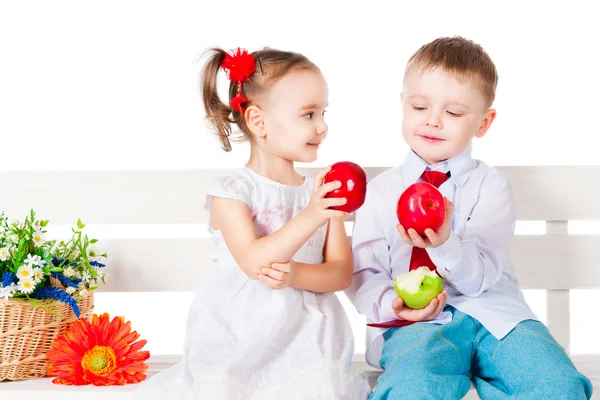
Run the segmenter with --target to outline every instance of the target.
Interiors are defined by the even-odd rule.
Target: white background
[[[483,45],[495,61],[500,75],[497,99],[498,118],[485,138],[475,142],[474,155],[493,165],[600,165],[598,150],[600,72],[598,14],[585,1],[551,2],[430,1],[409,3],[376,1],[360,2],[307,1],[289,2],[194,1],[0,1],[0,170],[188,169],[242,166],[247,156],[247,146],[237,146],[231,154],[223,153],[204,125],[198,87],[199,55],[209,47],[246,47],[252,51],[266,46],[302,52],[320,66],[330,86],[329,136],[315,165],[320,166],[346,158],[367,166],[395,165],[401,161],[407,149],[400,136],[400,92],[405,60],[421,45],[439,36],[463,35]],[[168,297],[99,293],[97,309],[125,315],[150,342],[148,347],[156,353],[177,353],[181,345],[183,323],[191,294],[179,294]],[[596,340],[599,291],[573,291],[572,352],[600,352],[600,344]],[[544,292],[527,292],[532,307],[544,319]],[[598,221],[571,225],[572,232],[600,232]],[[519,232],[534,232],[540,224],[520,224]],[[364,349],[359,329],[357,333],[357,351]],[[156,319],[164,313],[170,318],[163,323]],[[362,321],[352,316],[357,328]]]

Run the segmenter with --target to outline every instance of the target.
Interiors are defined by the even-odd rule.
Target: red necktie
[[[431,271],[436,271],[436,267],[428,255],[426,249],[414,246],[412,250],[409,268],[409,272],[422,266],[427,266]],[[421,176],[424,181],[433,185],[437,188],[448,179],[450,173],[446,174],[438,171],[425,171]],[[410,325],[414,323],[414,321],[396,320],[380,323],[366,324],[371,327],[389,328],[394,327],[398,327]]]
[[[416,247],[413,247],[409,266],[409,271],[414,270],[422,266],[427,266],[431,271],[436,271],[436,267],[428,255],[426,249],[414,246]],[[448,179],[448,175],[441,172],[435,171],[425,171],[421,176],[424,181],[433,185],[437,188]]]

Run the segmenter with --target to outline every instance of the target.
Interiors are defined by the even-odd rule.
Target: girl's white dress
[[[264,287],[260,281],[249,279],[238,266],[227,247],[220,232],[209,228],[216,245],[213,256],[215,267],[214,275],[197,293],[190,310],[182,360],[176,365],[142,383],[136,392],[140,399],[194,400],[199,399],[224,400],[341,400],[362,400],[368,397],[371,389],[363,375],[351,371],[350,363],[354,347],[352,331],[345,311],[334,293],[324,294],[290,288],[275,290]],[[308,204],[312,191],[312,181],[307,178],[302,186],[283,185],[260,175],[248,168],[242,168],[226,178],[217,181],[209,191],[205,207],[210,214],[212,197],[236,199],[247,203],[259,236],[268,235],[281,227]],[[323,263],[323,252],[326,230],[325,226],[316,231],[292,258],[298,262],[318,264]]]

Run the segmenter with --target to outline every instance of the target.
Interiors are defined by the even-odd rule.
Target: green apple
[[[396,277],[394,280],[394,286],[397,296],[401,298],[406,306],[413,309],[422,309],[428,306],[430,302],[442,292],[443,288],[443,280],[435,271],[431,271],[428,267],[423,266],[414,270]]]

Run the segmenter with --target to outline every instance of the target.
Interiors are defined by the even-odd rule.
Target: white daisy
[[[4,297],[5,302],[6,300],[7,302],[9,298],[14,296],[15,293],[17,288],[15,284],[16,283],[11,283],[11,285],[9,286],[0,288],[0,297]]]
[[[87,295],[88,291],[86,289],[82,289],[80,292],[80,296],[83,297],[85,297]]]
[[[37,255],[33,257],[36,259],[36,265],[43,268],[45,266],[46,262],[46,261],[41,258],[41,257]]]
[[[70,259],[73,260],[74,260],[79,257],[80,253],[79,250],[74,250],[73,253],[70,254]]]
[[[33,279],[33,270],[31,266],[24,264],[17,270],[17,274],[16,274],[19,280],[26,279]]]
[[[102,278],[105,274],[103,267],[94,267],[95,272],[98,274],[98,278]]]
[[[76,288],[70,286],[66,288],[65,291],[68,294],[73,294],[76,290]]]
[[[96,271],[98,274],[99,275],[95,278],[98,280],[101,280],[106,283],[106,281],[108,278],[108,273],[104,268],[96,267],[95,266]]]
[[[18,286],[18,290],[24,294],[28,294],[32,293],[35,288],[36,283],[31,279],[23,279],[19,281]]]
[[[40,282],[44,278],[44,274],[42,269],[40,268],[34,268],[33,270],[33,274],[34,280],[36,284]]]
[[[0,248],[0,261],[5,261],[9,258],[10,254],[10,252],[8,248],[6,247],[2,248]]]
[[[84,271],[81,278],[83,282],[88,282],[91,278],[90,274],[86,271]]]
[[[34,256],[30,254],[28,254],[25,260],[25,264],[30,267],[37,265],[37,256]]]
[[[19,238],[17,234],[13,234],[11,235],[10,236],[10,240],[13,242],[11,243],[15,243],[15,244],[19,242]]]
[[[45,241],[45,235],[42,233],[37,231],[33,233],[33,237],[34,245],[37,247],[39,247],[43,245]]]
[[[73,277],[75,274],[74,268],[68,267],[63,270],[63,275],[68,278]]]

